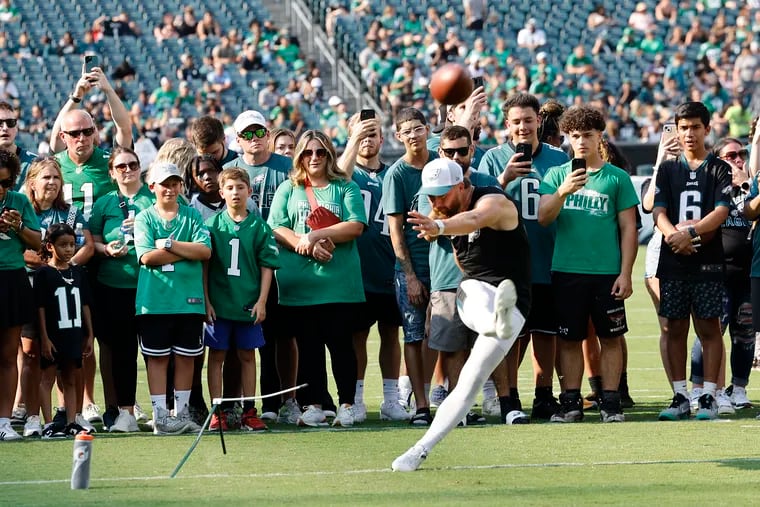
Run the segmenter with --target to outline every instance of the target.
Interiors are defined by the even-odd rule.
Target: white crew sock
[[[713,382],[709,382],[705,381],[703,384],[703,394],[709,394],[715,398],[717,390],[717,384]]]
[[[188,411],[189,401],[191,393],[191,390],[175,390],[175,416],[179,417],[179,415]]]
[[[161,410],[166,412],[166,397],[165,393],[160,395],[150,395],[152,407],[153,408],[154,422],[157,418],[157,408],[163,409]]]
[[[674,393],[681,394],[688,399],[687,380],[680,380],[672,382],[673,388]]]
[[[356,380],[356,386],[355,393],[354,404],[364,404],[364,380]]]
[[[385,403],[393,403],[398,401],[399,393],[399,383],[398,379],[383,379],[383,395]]]

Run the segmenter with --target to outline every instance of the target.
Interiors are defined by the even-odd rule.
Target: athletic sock
[[[674,393],[683,395],[684,397],[688,399],[687,380],[681,380],[672,382],[673,388]]]
[[[703,387],[703,394],[709,394],[714,397],[716,396],[717,388],[717,384],[712,382],[704,382]]]
[[[514,409],[511,397],[507,396],[503,396],[498,398],[500,405],[502,423],[506,422],[506,417],[508,413],[514,410]]]
[[[154,422],[157,417],[156,416],[157,408],[161,408],[164,412],[166,409],[166,394],[160,395],[150,395],[154,416]]]
[[[355,393],[354,404],[359,404],[364,402],[364,380],[362,379],[356,381],[356,388]]]
[[[599,394],[603,391],[602,386],[602,377],[597,375],[598,376],[589,377],[588,380],[591,390],[594,393]]]
[[[485,382],[482,391],[483,399],[489,399],[496,398],[497,394],[495,386],[494,381],[490,379]]]
[[[629,389],[627,375],[627,371],[623,370],[621,374],[618,391],[622,394],[627,394],[629,393]]]
[[[398,401],[399,393],[399,383],[398,379],[383,379],[383,392],[384,402],[389,403],[393,403]]]
[[[519,399],[519,393],[518,388],[514,387],[511,387],[509,393],[509,397],[513,399]]]
[[[535,395],[534,395],[537,400],[541,400],[543,401],[552,399],[553,397],[552,386],[543,386],[541,387],[536,387],[535,390]]]
[[[178,416],[184,412],[188,410],[189,403],[191,391],[187,390],[179,391],[181,390],[175,390],[175,415]]]

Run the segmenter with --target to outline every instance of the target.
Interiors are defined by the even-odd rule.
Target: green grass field
[[[584,423],[567,425],[537,424],[522,426],[491,425],[456,429],[432,452],[419,471],[409,474],[391,473],[390,462],[419,438],[424,430],[399,423],[380,423],[377,414],[382,396],[377,361],[370,361],[365,391],[370,412],[368,422],[350,429],[305,430],[275,424],[266,434],[226,434],[228,455],[222,455],[218,434],[206,434],[177,478],[168,477],[193,441],[194,436],[154,437],[150,433],[128,436],[98,435],[94,441],[92,483],[88,491],[69,490],[73,442],[28,440],[0,445],[0,505],[167,505],[171,504],[268,505],[462,505],[466,503],[482,505],[651,505],[656,504],[753,505],[760,459],[756,444],[760,431],[756,408],[713,422],[656,422],[657,414],[671,395],[659,362],[657,321],[642,283],[643,248],[637,263],[634,295],[628,304],[629,381],[636,407],[626,412],[626,424],[602,425],[595,412],[587,412]],[[529,405],[532,395],[530,364],[526,363],[520,371],[522,398]],[[148,408],[145,374],[140,372],[140,402]],[[376,357],[377,337],[371,338],[372,357]],[[750,399],[758,400],[758,392],[750,388]]]

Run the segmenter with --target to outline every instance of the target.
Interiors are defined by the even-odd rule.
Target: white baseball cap
[[[247,110],[240,114],[235,120],[233,124],[233,128],[238,135],[250,126],[257,125],[266,128],[267,125],[266,120],[260,112],[253,110]]]
[[[160,162],[153,165],[150,169],[148,177],[148,183],[151,184],[162,183],[172,177],[176,177],[182,180],[182,174],[176,165],[168,162]]]
[[[334,95],[329,98],[328,103],[329,106],[335,107],[344,102],[343,101],[339,96]]]
[[[440,158],[427,163],[423,168],[421,177],[422,181],[422,186],[416,195],[440,196],[446,194],[456,185],[463,182],[464,178],[461,166],[457,163],[449,159]]]

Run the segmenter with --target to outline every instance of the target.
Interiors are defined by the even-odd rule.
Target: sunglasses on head
[[[469,153],[470,147],[466,145],[465,147],[453,148],[441,148],[441,151],[445,154],[447,158],[450,158],[457,154],[461,156],[465,156]]]
[[[128,171],[136,171],[140,169],[140,164],[136,161],[114,165],[114,169],[115,169],[121,173],[124,173]]]
[[[721,157],[723,159],[735,159],[740,158],[745,161],[748,157],[748,150],[743,149],[736,151],[732,151],[724,153]]]
[[[71,137],[76,138],[80,137],[80,135],[84,135],[86,137],[93,135],[95,131],[95,127],[90,127],[82,129],[67,131],[62,131],[66,134]]]
[[[11,118],[7,119],[0,119],[0,125],[4,125],[9,128],[13,128],[17,126],[17,124],[18,120],[16,119]]]
[[[6,178],[8,179],[0,180],[0,187],[7,189],[13,186],[14,182],[12,178]]]
[[[323,148],[320,148],[316,150],[307,149],[302,152],[303,157],[311,157],[315,155],[318,158],[324,158],[327,154],[327,150]]]
[[[254,130],[247,130],[240,133],[240,137],[248,141],[252,140],[254,136],[260,139],[266,136],[267,132],[267,128],[259,128]]]

